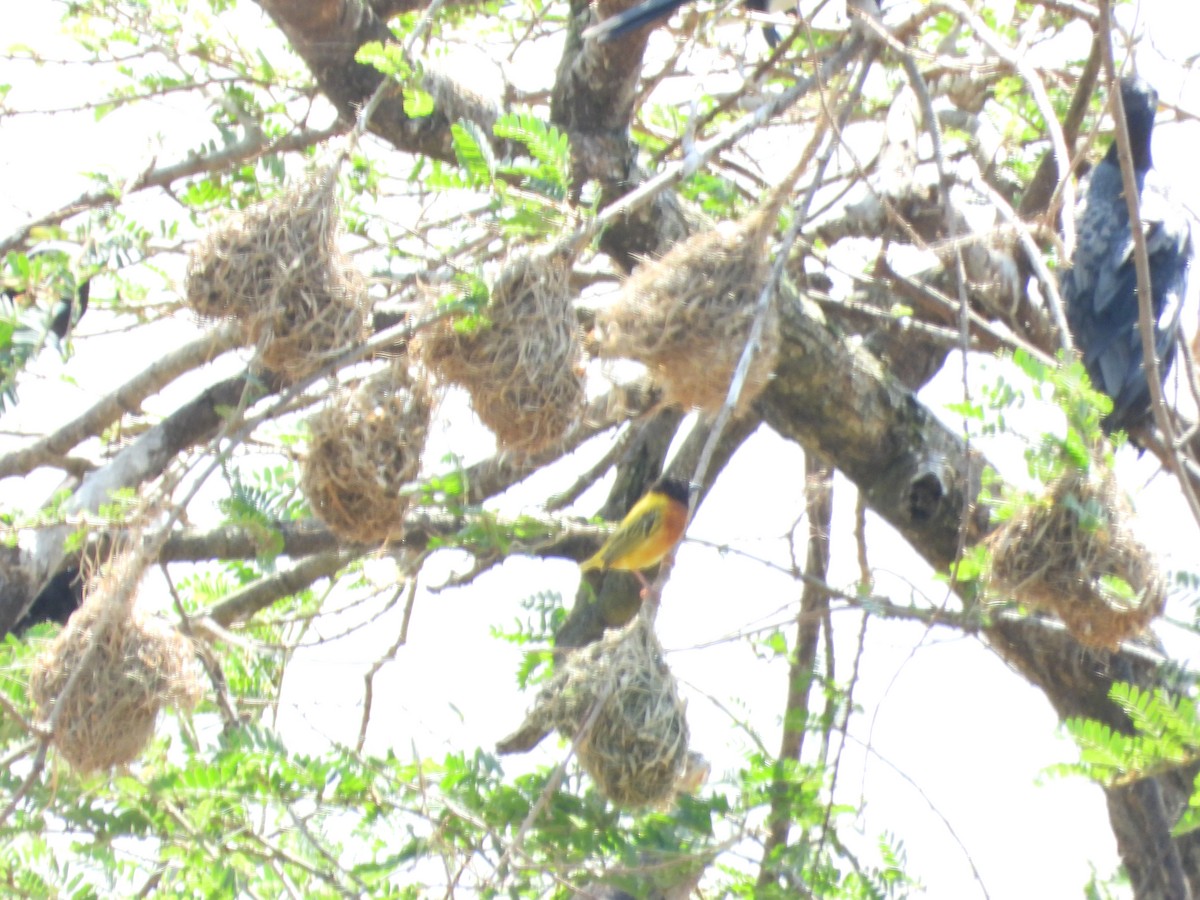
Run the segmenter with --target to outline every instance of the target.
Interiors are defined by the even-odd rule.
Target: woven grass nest
[[[1094,463],[1086,473],[1074,468],[1056,480],[1041,500],[1023,507],[987,539],[991,550],[990,588],[1060,618],[1073,636],[1085,645],[1114,650],[1122,640],[1139,634],[1163,610],[1167,588],[1147,548],[1138,541],[1125,523],[1132,512],[1109,469]],[[1112,576],[1124,581],[1133,594],[1112,583]]]
[[[626,627],[608,632],[603,639],[569,654],[551,683],[541,692],[534,713],[568,739],[573,739],[591,716],[597,702],[603,702],[590,727],[576,748],[579,761],[604,796],[618,807],[631,808],[660,805],[673,799],[687,770],[689,737],[684,704],[679,697],[675,680],[663,660],[661,648],[646,617],[639,616]]]
[[[735,223],[727,223],[682,241],[661,258],[642,263],[625,282],[616,301],[596,317],[601,357],[633,359],[645,364],[663,388],[667,401],[685,408],[714,412],[724,404],[736,366],[749,336],[759,296],[768,278],[770,265],[765,248],[778,211],[773,204]],[[775,368],[780,346],[778,314],[772,304],[735,411],[743,414],[767,384]]]
[[[570,257],[554,250],[513,256],[504,264],[491,289],[486,315],[490,323],[467,333],[455,328],[455,322],[445,318],[419,333],[413,341],[414,352],[439,380],[465,388],[477,417],[495,434],[500,449],[524,455],[535,454],[557,445],[582,414],[585,396],[581,358],[580,334],[569,291]],[[437,301],[430,301],[430,312]]]
[[[161,618],[140,612],[132,603],[142,565],[128,560],[116,566],[96,583],[59,634],[34,661],[30,676],[30,694],[44,722],[55,718],[51,742],[75,770],[86,774],[135,761],[152,737],[158,715],[165,704],[191,711],[202,695],[192,643]],[[62,694],[75,670],[80,672],[67,696]]]
[[[366,281],[336,244],[340,225],[334,193],[336,169],[326,168],[275,197],[233,215],[211,228],[192,250],[187,271],[187,302],[203,318],[231,318],[241,323],[246,343],[257,345],[263,367],[297,381],[321,368],[330,358],[363,338],[368,304]]]
[[[399,536],[409,498],[400,491],[417,476],[430,420],[430,402],[425,386],[409,377],[405,362],[397,361],[388,369],[364,381],[356,390],[342,393],[309,421],[311,438],[302,468],[301,486],[315,512],[338,537],[354,542],[380,543]]]

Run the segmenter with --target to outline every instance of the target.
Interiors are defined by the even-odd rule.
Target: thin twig
[[[733,375],[726,399],[714,420],[692,476],[692,486],[703,484],[716,449],[740,397],[754,354],[758,351],[771,303],[786,269],[791,249],[807,219],[817,188],[839,142],[832,139],[817,161],[815,174],[802,200],[792,211],[792,220],[780,243],[770,275],[759,296],[751,329]],[[835,131],[840,132],[848,120],[862,89],[878,50],[878,44],[865,42],[856,34],[858,48],[866,47],[858,79],[842,106]],[[784,183],[789,188],[808,161],[807,154],[816,149],[815,139],[806,151],[806,156]],[[823,81],[818,81],[823,96],[825,86]]]
[[[166,187],[178,180],[200,174],[227,171],[236,164],[271,154],[306,149],[342,131],[343,126],[336,125],[324,130],[307,130],[287,135],[275,141],[249,140],[239,141],[211,154],[203,155],[189,154],[186,159],[173,164],[144,170],[129,179],[120,195],[115,195],[111,188],[87,192],[57,209],[26,222],[7,237],[0,240],[0,257],[23,245],[35,229],[59,223],[72,216],[90,209],[112,205],[126,195],[154,187]]]
[[[861,36],[854,35],[810,77],[800,79],[790,88],[776,96],[721,134],[707,141],[698,142],[693,152],[640,185],[617,202],[609,206],[564,241],[570,246],[577,247],[587,244],[604,230],[643,206],[667,188],[688,177],[708,163],[719,153],[758,129],[843,68],[860,53],[864,42]]]
[[[830,637],[828,625],[829,595],[806,581],[797,617],[795,642],[789,667],[782,736],[770,787],[770,805],[766,822],[767,834],[764,842],[757,885],[764,892],[779,876],[773,861],[788,843],[791,825],[790,816],[792,781],[788,774],[790,765],[801,761],[808,724],[808,709],[815,677],[818,641],[823,629],[828,642]],[[827,579],[831,551],[830,533],[833,505],[833,469],[807,452],[805,458],[805,497],[808,526],[805,574],[822,583]],[[831,656],[827,653],[826,664],[832,664]]]
[[[1028,226],[1018,217],[1015,211],[999,193],[981,178],[972,182],[971,186],[985,196],[1014,230],[1030,264],[1038,277],[1042,292],[1057,328],[1060,347],[1064,354],[1064,358],[1069,359],[1074,349],[1065,309],[1065,305],[1058,288],[1057,280],[1050,272]]]
[[[34,738],[42,738],[48,736],[45,729],[30,721],[9,701],[7,697],[0,693],[0,708],[5,714],[8,719],[14,722],[25,732]]]
[[[951,837],[960,849],[985,899],[989,900],[990,894],[968,848],[948,818],[913,778],[888,759],[880,754],[870,743],[862,741],[847,733],[843,738],[855,743],[890,769],[917,792],[928,808],[942,823]],[[862,774],[864,783],[867,775],[865,765]],[[866,792],[860,789],[860,795]]]
[[[217,700],[217,705],[226,729],[234,729],[239,723],[236,708],[228,689],[228,685],[220,666],[206,645],[202,646],[192,626],[192,618],[188,613],[169,573],[166,562],[159,562],[159,568],[162,573],[179,616],[180,629],[195,645],[198,657],[213,687]]]
[[[857,640],[857,648],[844,701],[842,720],[838,729],[842,736],[832,767],[830,778],[830,788],[831,794],[836,787],[842,759],[845,749],[849,721],[853,711],[854,691],[859,682],[861,664],[865,648],[865,639],[870,616],[863,614]],[[824,814],[820,831],[820,837],[813,857],[819,860],[829,833],[829,828],[835,805],[832,800],[824,805]]]
[[[939,4],[952,11],[962,19],[988,48],[1016,71],[1025,82],[1036,105],[1043,118],[1057,162],[1059,185],[1063,193],[1065,207],[1069,210],[1074,209],[1074,195],[1071,183],[1071,157],[1054,106],[1047,93],[1043,81],[1026,57],[1015,52],[972,11],[960,0],[939,0]],[[1063,217],[1063,236],[1068,259],[1073,253],[1075,242],[1074,224],[1070,215]]]
[[[570,760],[576,755],[580,746],[588,737],[603,708],[611,695],[615,685],[610,679],[598,694],[587,716],[573,737],[571,745],[566,754],[556,767],[546,785],[517,830],[497,865],[495,873],[489,882],[502,882],[505,877],[512,858],[519,850],[525,836],[548,804],[552,796],[559,788]]]
[[[402,593],[406,593],[407,597],[398,637],[382,656],[374,661],[364,676],[363,711],[358,735],[355,745],[356,753],[362,754],[372,711],[374,695],[374,679],[385,664],[394,660],[400,648],[406,645],[408,638],[408,630],[415,601],[418,580],[414,575],[396,590],[392,601],[387,604],[384,611],[391,608]]]

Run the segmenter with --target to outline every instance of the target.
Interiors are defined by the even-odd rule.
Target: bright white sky
[[[972,876],[969,856],[992,898],[1078,897],[1093,865],[1105,876],[1118,864],[1101,791],[1079,780],[1042,779],[1046,766],[1076,757],[1045,700],[973,638],[902,623],[871,621],[855,700],[863,710],[853,718],[839,782],[839,800],[859,807],[864,849],[884,830],[901,837],[927,896],[954,900],[985,895]],[[738,633],[775,624],[791,638],[799,586],[755,562],[702,544],[728,547],[787,565],[787,537],[803,510],[801,452],[764,429],[748,442],[713,490],[683,545],[658,618],[659,634],[686,697],[694,746],[715,765],[708,791],[729,784],[749,744],[733,720],[744,719],[775,749],[784,693],[785,664],[758,658]],[[418,596],[407,645],[379,675],[368,750],[415,750],[427,757],[491,744],[518,724],[530,699],[515,692],[516,650],[489,637],[490,626],[511,627],[523,596],[554,590],[571,600],[579,577],[574,564],[517,559],[481,577],[469,588]],[[179,136],[193,134],[198,110],[162,103],[151,121],[115,116],[96,124],[87,116],[31,117],[6,123],[0,151],[0,233],[79,192],[81,169],[109,168],[126,177],[150,161],[164,134],[175,153]],[[284,693],[280,726],[295,749],[318,749],[328,740],[352,743],[358,729],[363,673],[395,638],[400,612],[393,611],[367,632],[304,652],[292,664]],[[69,369],[77,383],[58,381],[59,365],[47,354],[38,367],[46,379],[25,384],[21,408],[0,420],[4,431],[44,426],[33,410],[53,410],[55,420],[82,407],[129,376],[116,360],[138,360],[147,346],[164,346],[196,333],[190,325],[162,325],[152,345],[144,335],[82,339]],[[1177,501],[1174,483],[1128,450],[1120,459],[1120,481],[1137,499],[1140,532],[1171,566],[1196,571],[1195,526]],[[1200,113],[1200,85],[1180,82],[1178,68],[1162,61],[1194,54],[1197,12],[1178,0],[1146,0],[1139,8],[1147,23],[1138,65],[1166,101]],[[943,597],[944,591],[891,530],[872,520],[868,537],[879,590],[900,602]],[[1153,147],[1158,165],[1193,210],[1200,210],[1200,184],[1194,172],[1200,124],[1160,126]],[[0,82],[13,82],[12,105],[78,102],[78,72],[50,65],[36,70],[0,61]],[[858,578],[852,538],[853,487],[838,480],[831,583],[847,587]],[[518,512],[570,482],[572,472],[602,451],[597,446],[545,472],[497,505]],[[443,415],[426,458],[430,466],[450,447],[488,453],[487,435],[460,415]],[[42,47],[59,6],[31,5],[4,40]],[[838,677],[847,678],[859,627],[858,613],[836,613]],[[961,373],[953,362],[921,396],[935,410],[961,398]],[[509,772],[557,761],[565,751],[551,738],[531,756],[504,762]],[[41,473],[22,484],[19,503],[31,507],[59,481],[54,473]],[[424,585],[436,584],[465,559],[444,553],[427,566]],[[195,379],[147,408],[161,414],[195,389]],[[1196,654],[1175,628],[1159,629],[1175,653]],[[599,505],[602,489],[588,493],[575,510],[589,516]],[[84,335],[112,327],[102,316],[88,315]],[[390,560],[371,566],[382,581],[393,577]],[[1008,444],[993,458],[1019,466]],[[1197,320],[1194,300],[1183,320],[1189,333]],[[973,360],[972,375],[976,388],[987,377]],[[1178,605],[1169,612],[1189,620],[1193,611]],[[18,497],[16,485],[5,482],[6,499]]]

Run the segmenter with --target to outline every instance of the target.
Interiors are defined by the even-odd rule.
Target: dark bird
[[[88,309],[91,275],[79,279],[71,270],[68,254],[55,246],[34,248],[27,256],[28,268],[21,276],[9,279],[10,285],[0,289],[0,294],[18,307],[31,307],[49,303],[50,307],[45,316],[45,331],[54,336],[61,346],[74,326]]]
[[[583,32],[584,38],[593,38],[606,42],[619,38],[637,29],[666,18],[690,0],[646,0],[637,5],[590,27]],[[743,0],[743,5],[748,9],[760,12],[795,12],[795,0]],[[771,49],[777,46],[781,39],[776,27],[767,24],[764,28],[764,35]]]
[[[13,628],[13,633],[19,636],[32,627],[42,622],[55,622],[63,626],[82,603],[84,585],[79,568],[70,566],[54,575],[36,597],[25,614]]]
[[[582,571],[597,569],[631,571],[646,585],[640,571],[654,566],[672,550],[681,537],[687,522],[689,506],[689,490],[686,484],[675,479],[663,478],[653,484],[644,496],[637,501],[597,553],[579,565]]]
[[[69,291],[65,293],[55,305],[52,314],[49,330],[58,338],[60,342],[65,340],[69,332],[87,310],[88,306],[90,290],[90,277],[82,281],[72,297]]]
[[[1100,163],[1094,168],[1076,213],[1077,243],[1070,270],[1062,278],[1061,289],[1072,334],[1094,387],[1111,398],[1114,407],[1101,423],[1106,433],[1143,426],[1151,416],[1151,399],[1138,323],[1138,303],[1133,241],[1115,139]],[[1174,358],[1180,314],[1193,247],[1186,213],[1171,201],[1167,188],[1152,167],[1151,140],[1158,98],[1154,89],[1139,77],[1123,77],[1120,86],[1139,193],[1141,222],[1148,252],[1155,349],[1163,380]]]

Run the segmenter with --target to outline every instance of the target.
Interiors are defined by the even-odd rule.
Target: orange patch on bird
[[[653,566],[662,560],[675,546],[681,538],[688,519],[688,485],[671,479],[660,479],[633,507],[597,553],[581,564],[581,570],[605,569],[636,572]]]

